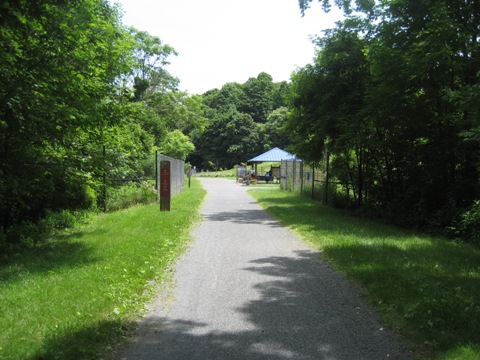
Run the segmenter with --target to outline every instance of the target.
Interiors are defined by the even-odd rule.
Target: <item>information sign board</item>
[[[170,211],[171,197],[171,165],[170,161],[161,161],[160,164],[160,211]]]

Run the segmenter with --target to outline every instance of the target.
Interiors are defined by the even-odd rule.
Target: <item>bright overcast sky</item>
[[[290,79],[290,74],[298,67],[302,67],[313,61],[314,46],[309,38],[310,35],[319,35],[323,29],[334,27],[334,22],[340,19],[340,12],[336,9],[327,14],[323,13],[320,5],[316,1],[302,18],[297,0],[110,0],[121,5],[124,11],[124,23],[159,37],[163,42],[173,46],[180,55],[170,57],[169,72],[180,79],[180,89],[187,91],[191,94],[201,94],[208,90],[222,87],[225,83],[232,82],[244,83],[251,77],[255,77],[261,72],[268,72],[276,82]]]

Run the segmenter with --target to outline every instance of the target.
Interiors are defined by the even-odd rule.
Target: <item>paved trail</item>
[[[176,269],[176,287],[169,307],[159,298],[140,327],[137,338],[117,359],[140,359],[223,359],[263,359],[267,360],[298,359],[372,360],[379,359],[409,359],[406,350],[399,345],[388,332],[381,329],[374,316],[356,292],[335,272],[320,260],[319,255],[264,212],[246,192],[248,188],[226,179],[200,179],[209,194],[201,211],[204,220],[194,231],[195,240],[188,252],[179,262]]]

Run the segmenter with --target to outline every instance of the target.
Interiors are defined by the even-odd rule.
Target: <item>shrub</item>
[[[88,210],[78,210],[74,211],[65,209],[55,212],[51,211],[47,211],[44,217],[36,221],[26,220],[6,229],[0,228],[0,252],[10,252],[17,249],[25,248],[29,248],[42,241],[47,235],[51,234],[57,230],[62,230],[72,228],[79,222],[89,217],[90,213]]]
[[[107,207],[108,211],[115,211],[128,208],[128,207],[139,204],[149,204],[155,202],[157,199],[157,195],[153,188],[147,182],[143,182],[139,184],[133,183],[119,187],[109,189],[107,195]]]
[[[48,211],[46,216],[38,222],[41,232],[49,232],[55,230],[66,229],[71,228],[81,220],[87,216],[88,211],[83,211],[79,210],[75,211],[69,210],[61,210],[57,212],[52,212]]]
[[[465,212],[460,215],[460,218],[454,226],[453,228],[455,236],[461,240],[478,245],[480,245],[480,200],[476,200]]]

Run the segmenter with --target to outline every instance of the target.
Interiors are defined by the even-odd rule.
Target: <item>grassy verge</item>
[[[197,172],[195,176],[200,177],[212,177],[231,178],[236,179],[236,166],[235,168],[224,170],[215,171],[201,172]],[[272,166],[279,166],[279,162],[268,162],[262,163],[257,165],[257,175],[263,175],[270,170]],[[252,168],[250,164],[247,168],[250,169]]]
[[[419,359],[459,359],[467,360],[480,359],[480,249],[468,245],[450,242],[444,239],[426,236],[355,217],[320,205],[307,199],[278,190],[250,191],[250,193],[264,208],[305,239],[321,252],[324,258],[351,281],[359,286],[368,300],[377,310],[386,326],[399,332],[410,344]]]
[[[214,177],[229,178],[233,178],[233,180],[236,176],[236,170],[234,169],[230,169],[228,170],[211,171],[205,172],[198,172],[194,175],[197,177],[209,177],[207,178]]]
[[[0,268],[0,359],[101,359],[107,357],[111,347],[120,341],[122,337],[142,311],[152,294],[153,282],[159,283],[168,279],[168,267],[186,247],[192,222],[198,219],[198,212],[204,193],[197,181],[192,181],[192,187],[172,199],[172,212],[160,212],[158,205],[141,206],[96,217],[90,223],[66,232],[60,232],[33,248],[1,259]]]

